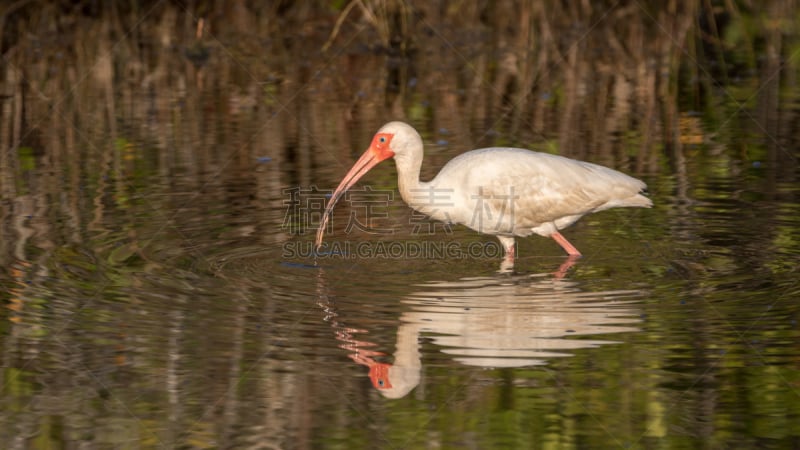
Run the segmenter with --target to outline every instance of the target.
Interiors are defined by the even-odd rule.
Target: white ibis
[[[505,250],[505,259],[513,264],[515,236],[524,237],[534,233],[551,237],[573,258],[582,255],[559,231],[575,222],[585,214],[616,207],[652,207],[652,201],[641,193],[646,187],[644,182],[607,167],[554,155],[515,148],[486,148],[466,152],[449,161],[431,182],[422,182],[419,177],[423,156],[423,142],[417,131],[406,123],[394,121],[386,124],[375,134],[369,147],[345,176],[334,192],[326,208],[316,236],[316,245],[319,250],[329,217],[337,201],[368,171],[383,160],[394,158],[398,174],[398,187],[402,198],[410,207],[439,221],[462,224],[479,232],[497,236]]]

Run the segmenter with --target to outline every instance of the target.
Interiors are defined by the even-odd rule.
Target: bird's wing
[[[555,223],[561,219],[563,223],[571,223],[582,215],[614,206],[645,206],[641,205],[625,205],[625,199],[637,197],[647,200],[637,194],[646,186],[642,182],[619,172],[599,165],[577,161],[562,157],[516,149],[487,149],[467,153],[455,159],[441,171],[451,180],[461,178],[459,182],[464,192],[470,192],[467,201],[472,209],[469,223],[461,222],[475,229],[488,232],[494,226],[496,233],[530,234],[531,229],[546,223]],[[475,221],[487,221],[480,224]],[[566,225],[559,224],[558,229]]]

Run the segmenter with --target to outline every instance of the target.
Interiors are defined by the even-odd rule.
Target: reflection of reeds
[[[180,180],[190,189],[255,175],[251,186],[308,186],[336,171],[386,118],[413,120],[429,140],[447,141],[453,148],[465,149],[483,145],[519,145],[594,160],[637,172],[658,171],[663,156],[676,174],[685,169],[684,145],[706,145],[715,125],[733,123],[743,104],[754,111],[747,125],[764,134],[769,166],[790,170],[786,139],[792,136],[795,109],[784,105],[796,101],[797,58],[790,57],[797,46],[796,0],[773,1],[762,11],[752,11],[744,2],[704,0],[653,2],[412,2],[397,0],[349,0],[337,12],[320,3],[298,2],[261,7],[243,1],[211,2],[195,12],[162,2],[138,10],[111,3],[80,10],[18,2],[2,13],[3,90],[0,95],[0,194],[10,199],[33,187],[25,184],[45,170],[54,170],[53,185],[39,183],[36,188],[69,196],[71,224],[99,229],[115,194],[121,205],[142,166],[166,178],[181,175]],[[79,211],[78,189],[95,192],[94,207]],[[275,163],[252,171],[249,164],[257,156],[270,156]],[[703,111],[687,136],[687,111]],[[426,171],[440,167],[446,159],[432,152]],[[725,84],[735,76],[750,77],[751,83]]]
[[[294,69],[286,65],[314,54],[317,49],[342,51],[341,45],[366,43],[368,47],[407,50],[412,46],[445,49],[421,54],[406,62],[415,66],[417,79],[424,75],[445,84],[463,85],[470,92],[468,115],[489,126],[507,125],[509,131],[542,140],[556,134],[562,150],[582,157],[591,151],[609,152],[607,138],[635,130],[640,135],[638,158],[647,160],[656,141],[677,145],[677,100],[682,80],[679,68],[687,66],[693,79],[706,77],[708,64],[694,48],[710,41],[718,61],[724,62],[724,32],[714,19],[723,13],[743,21],[745,14],[735,2],[713,2],[709,0],[669,1],[662,4],[562,2],[496,2],[479,7],[468,2],[448,4],[415,4],[398,0],[350,0],[339,12],[312,5],[258,8],[241,1],[230,5],[212,4],[193,15],[171,5],[161,5],[141,18],[140,12],[117,7],[100,7],[87,15],[76,12],[58,20],[58,8],[35,10],[29,5],[5,12],[3,51],[17,67],[26,67],[24,77],[32,88],[26,102],[35,101],[35,97],[57,99],[80,88],[88,69],[102,76],[102,90],[114,83],[108,77],[136,84],[161,79],[166,92],[174,91],[174,85],[181,80],[176,62],[187,59],[197,66],[196,49],[202,48],[204,75],[214,78],[211,83],[227,78],[221,71],[228,67],[244,72],[241,78],[250,84],[274,75],[288,82]],[[56,45],[12,38],[30,33],[41,41],[48,37],[39,30],[56,27],[63,30]],[[223,40],[232,32],[253,35],[260,49]],[[771,2],[769,10],[788,15],[797,6],[791,1]],[[451,73],[435,74],[438,60],[459,69]],[[751,35],[745,49],[751,52],[759,36]],[[114,106],[106,97],[104,111],[113,113]],[[460,81],[447,78],[465,75],[473,79]],[[780,35],[785,27],[765,27]],[[73,100],[80,106],[85,97],[76,95]],[[16,116],[6,106],[3,117]],[[415,90],[437,88],[423,83]],[[280,57],[289,40],[288,55]],[[76,87],[68,81],[70,70]],[[105,123],[114,128],[114,119]],[[106,64],[102,55],[112,58]]]
[[[795,85],[796,60],[786,57],[795,46],[796,25],[781,18],[796,15],[797,1],[774,1],[760,16],[734,1],[600,2],[412,2],[396,0],[350,0],[338,12],[321,3],[298,2],[262,7],[245,2],[211,2],[195,12],[160,2],[136,10],[109,4],[78,11],[51,6],[38,9],[22,1],[2,15],[3,91],[0,100],[0,191],[6,199],[18,195],[23,172],[20,155],[48,163],[70,180],[68,194],[87,176],[98,201],[92,211],[72,211],[72,217],[94,216],[92,223],[102,223],[108,194],[126,190],[145,153],[161,176],[184,175],[181,181],[194,188],[251,173],[248,165],[255,156],[269,155],[276,163],[258,172],[264,178],[251,185],[311,184],[328,165],[337,168],[387,118],[404,118],[415,122],[431,140],[444,128],[444,140],[460,149],[493,144],[521,145],[592,159],[638,172],[659,170],[659,159],[664,154],[675,169],[683,158],[681,146],[706,143],[702,127],[682,137],[679,117],[689,109],[707,111],[711,120],[726,121],[709,98],[728,100],[725,83],[738,68],[757,69],[755,88],[736,98],[755,97],[757,125],[770,136],[772,160],[788,157],[779,150],[782,137],[791,135],[791,113],[776,114],[783,100],[781,87]],[[717,64],[733,57],[741,47],[740,64]],[[433,153],[432,170],[442,164]],[[62,186],[46,186],[56,193]]]
[[[309,185],[331,176],[386,118],[413,120],[428,139],[445,141],[458,150],[493,144],[526,146],[594,160],[638,172],[659,170],[662,154],[676,173],[685,165],[682,146],[705,144],[704,127],[694,126],[691,137],[683,135],[680,119],[689,110],[709,111],[704,120],[729,121],[738,104],[720,111],[719,104],[730,99],[724,83],[738,67],[757,71],[753,90],[736,95],[743,100],[753,96],[758,127],[768,135],[771,167],[790,155],[781,150],[783,136],[791,136],[791,108],[777,115],[781,102],[794,100],[780,89],[796,84],[796,60],[786,57],[795,46],[796,25],[783,19],[797,13],[795,1],[774,1],[760,16],[734,1],[600,2],[411,2],[396,0],[350,0],[338,11],[306,2],[258,7],[244,1],[211,3],[194,12],[161,2],[138,11],[108,4],[79,11],[22,2],[2,15],[3,88],[0,105],[0,194],[11,199],[33,186],[24,184],[46,169],[53,170],[52,185],[40,182],[35,188],[68,196],[69,223],[101,230],[110,206],[124,207],[129,189],[150,169],[163,178],[176,177],[189,190],[246,177],[261,199],[265,187],[278,193],[283,185]],[[95,193],[94,206],[81,211],[79,189]],[[448,159],[432,151],[428,176]],[[275,162],[251,171],[252,160],[267,155]],[[732,57],[738,46],[743,55],[738,64],[715,64]]]
[[[392,46],[404,49],[408,41],[408,26],[411,9],[404,0],[350,0],[340,13],[327,40],[322,46],[322,51],[327,51],[335,41],[339,34],[345,21],[352,13],[359,12],[362,18],[375,32],[378,38],[378,44],[384,48]]]

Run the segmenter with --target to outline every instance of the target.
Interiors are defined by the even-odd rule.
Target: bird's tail
[[[622,201],[620,206],[627,207],[642,207],[649,208],[653,206],[652,200],[641,193],[639,193]]]

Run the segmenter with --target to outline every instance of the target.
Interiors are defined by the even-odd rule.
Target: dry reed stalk
[[[341,27],[344,21],[355,6],[358,6],[364,15],[365,18],[377,31],[383,45],[388,47],[389,41],[389,26],[386,20],[379,20],[375,13],[365,4],[363,0],[351,0],[341,12],[329,37],[322,47],[322,51],[326,52],[330,47],[338,35]],[[383,4],[382,0],[380,3]]]

